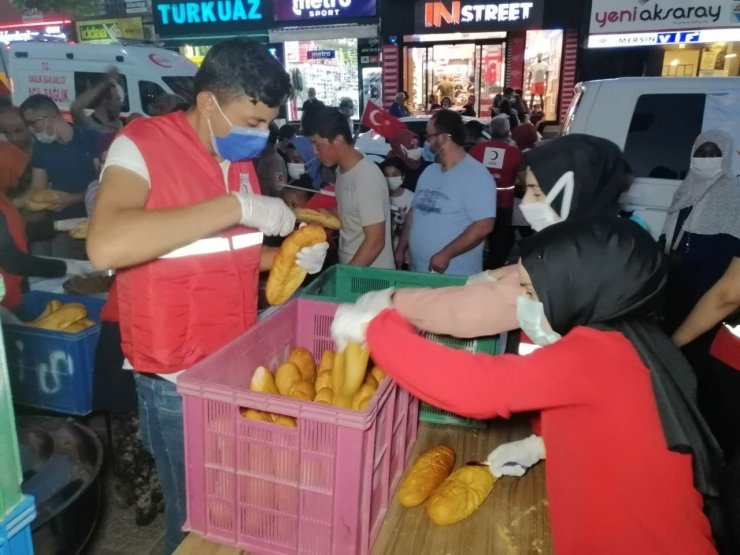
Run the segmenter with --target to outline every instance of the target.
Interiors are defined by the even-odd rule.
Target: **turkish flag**
[[[382,108],[371,102],[367,102],[361,124],[373,130],[385,138],[390,138],[399,132],[406,129],[406,125],[397,118],[386,112]]]

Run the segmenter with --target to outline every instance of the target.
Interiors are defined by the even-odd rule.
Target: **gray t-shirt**
[[[385,221],[385,246],[370,267],[394,269],[395,265],[391,243],[391,225],[389,191],[385,178],[378,166],[364,157],[352,169],[345,173],[337,170],[336,193],[339,215],[342,225],[339,241],[339,262],[345,264],[352,260],[365,238],[363,227],[379,223]]]

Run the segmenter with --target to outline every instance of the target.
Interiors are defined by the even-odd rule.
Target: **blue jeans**
[[[182,530],[186,517],[186,511],[182,401],[174,383],[152,375],[135,372],[141,433],[144,444],[154,458],[165,502],[165,514],[166,526],[165,545],[167,554],[173,553],[186,536]]]

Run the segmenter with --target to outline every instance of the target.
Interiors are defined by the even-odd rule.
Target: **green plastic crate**
[[[371,268],[342,265],[337,265],[328,269],[319,276],[298,295],[303,298],[340,303],[353,303],[364,293],[390,288],[426,287],[431,288],[465,285],[466,277]],[[491,354],[499,354],[505,343],[505,337],[495,336],[471,339],[463,339],[447,336],[425,333],[427,339],[455,348]],[[420,420],[424,422],[452,425],[481,429],[487,427],[487,422],[458,416],[421,402],[420,409]]]
[[[15,418],[11,396],[11,391],[8,373],[4,342],[2,335],[2,328],[0,325],[0,470],[0,520],[22,500],[21,488],[22,476],[18,444],[15,425]],[[0,300],[4,299],[5,291],[4,282],[0,276]]]

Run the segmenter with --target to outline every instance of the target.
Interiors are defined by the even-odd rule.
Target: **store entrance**
[[[505,70],[505,46],[503,40],[483,43],[477,42],[462,43],[426,44],[418,46],[408,46],[404,48],[404,88],[409,94],[408,106],[412,113],[419,114],[429,113],[437,105],[442,105],[445,98],[449,99],[452,109],[462,111],[470,95],[475,95],[474,109],[479,117],[490,117],[490,109],[494,96],[500,92],[504,82]]]

